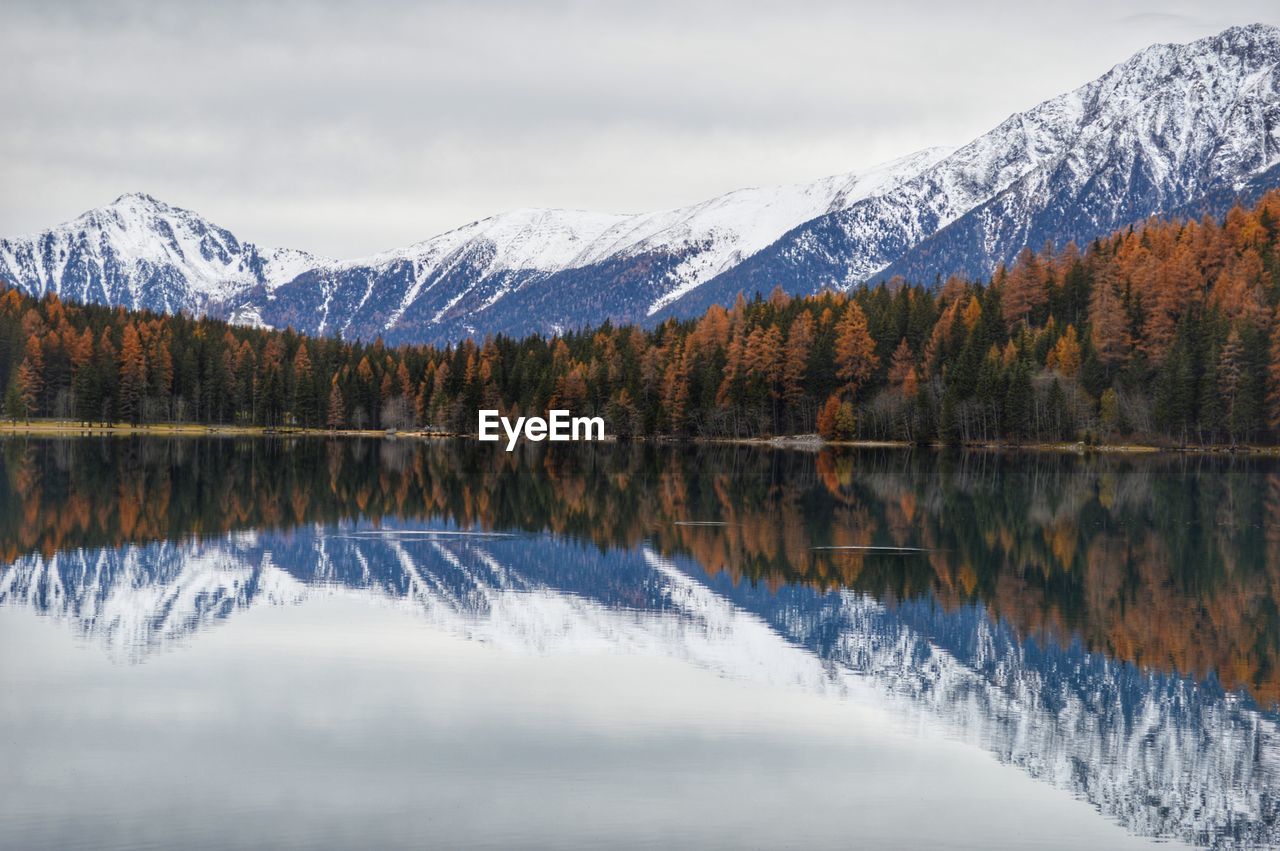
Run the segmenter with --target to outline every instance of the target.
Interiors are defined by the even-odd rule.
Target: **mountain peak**
[[[140,208],[169,210],[174,208],[150,194],[142,191],[132,191],[121,194],[107,206],[111,208]]]
[[[197,213],[173,206],[145,192],[131,191],[120,195],[109,204],[88,210],[69,225],[82,226],[86,223],[114,223],[115,227],[130,231],[153,229],[158,222],[171,218],[195,223],[198,228],[216,228]]]
[[[1201,39],[1198,43],[1209,41],[1238,42],[1242,40],[1257,41],[1275,41],[1280,40],[1280,26],[1259,22],[1248,24],[1230,27],[1217,34]]]
[[[1118,64],[1117,68],[1140,64],[1151,56],[1184,55],[1195,55],[1211,53],[1239,53],[1257,49],[1275,48],[1280,45],[1280,26],[1257,22],[1249,24],[1235,25],[1220,31],[1186,42],[1157,42],[1140,49]]]
[[[155,204],[159,203],[156,198],[148,193],[141,191],[132,191],[123,193],[114,200],[112,204],[117,204],[132,201],[140,201]]]

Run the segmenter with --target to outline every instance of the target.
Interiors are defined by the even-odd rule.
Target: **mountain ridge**
[[[776,285],[795,295],[849,287],[895,275],[926,282],[955,273],[982,278],[1025,246],[1088,239],[1158,214],[1217,213],[1280,182],[1280,28],[1254,23],[1184,44],[1158,44],[1140,51],[1091,82],[1009,117],[992,130],[956,149],[928,148],[865,170],[789,186],[741,189],[686,207],[633,215],[529,207],[481,219],[408,246],[349,260],[330,260],[293,249],[264,249],[197,215],[142,193],[130,193],[64,224],[30,236],[0,240],[0,276],[27,292],[169,312],[183,310],[244,323],[392,342],[448,342],[491,334],[556,333],[609,320],[645,324],[699,313],[740,293],[770,292]]]
[[[1220,214],[1237,200],[1248,201],[1277,183],[1269,182],[1244,195],[1226,190],[1249,187],[1280,162],[1280,28],[1255,23],[1182,45],[1152,45],[1081,87],[1009,117],[989,133],[956,150],[955,162],[942,162],[901,190],[917,197],[875,199],[802,225],[782,237],[777,243],[702,288],[695,301],[674,312],[695,312],[742,291],[768,291],[774,284],[799,294],[897,275],[924,282],[955,273],[983,278],[1026,246],[1087,240],[1150,217],[1202,204],[1205,212]],[[992,182],[990,197],[953,216],[956,180],[965,191],[966,179]],[[877,242],[865,234],[888,220],[899,228]],[[1157,133],[1155,128],[1181,115],[1180,133]],[[1225,135],[1220,126],[1234,115],[1246,124]],[[1255,95],[1256,115],[1238,108],[1244,95]],[[1187,143],[1198,143],[1199,158],[1188,156]],[[888,250],[868,259],[868,251],[888,244]],[[1162,95],[1158,109],[1139,109]],[[850,243],[864,246],[863,255],[847,250]],[[1160,145],[1174,146],[1167,156],[1160,156]],[[1256,157],[1241,169],[1251,151]]]

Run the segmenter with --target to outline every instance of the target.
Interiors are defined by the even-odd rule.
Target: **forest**
[[[90,423],[190,422],[323,429],[431,429],[472,434],[480,407],[515,415],[565,408],[577,415],[602,415],[617,437],[664,436],[731,438],[817,433],[828,439],[889,439],[916,442],[1113,442],[1138,439],[1172,445],[1275,443],[1280,431],[1280,191],[1272,191],[1251,208],[1234,207],[1222,220],[1153,219],[1082,246],[1028,248],[986,280],[886,281],[850,292],[829,291],[802,297],[754,294],[690,320],[668,320],[652,328],[606,325],[553,336],[496,337],[443,347],[387,345],[233,325],[216,319],[155,314],[25,295],[13,286],[0,289],[0,377],[5,378],[3,414],[14,421],[49,418]]]

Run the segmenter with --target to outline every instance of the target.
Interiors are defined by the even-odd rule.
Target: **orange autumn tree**
[[[1044,304],[1047,299],[1047,270],[1042,261],[1030,248],[1024,248],[1005,277],[1002,287],[1001,297],[1001,305],[1006,323],[1011,326],[1020,323],[1027,324],[1030,320],[1032,311]]]
[[[40,397],[44,387],[44,361],[41,343],[33,336],[28,338],[23,358],[16,375],[17,398],[21,404],[21,415],[25,420],[29,420],[33,412],[37,411]]]
[[[1055,344],[1050,350],[1046,362],[1047,368],[1069,377],[1074,377],[1079,371],[1081,364],[1081,347],[1077,333],[1073,325],[1068,325],[1065,331]]]
[[[879,365],[879,359],[875,353],[875,342],[869,332],[866,316],[856,302],[850,302],[839,325],[835,351],[835,357],[838,377],[845,383],[845,391],[851,396],[856,395],[857,391],[872,375]]]
[[[125,421],[136,424],[141,421],[147,381],[147,367],[141,339],[135,324],[131,322],[125,326],[119,357],[119,406],[120,414]]]
[[[905,336],[899,343],[893,355],[889,370],[888,378],[891,386],[896,387],[903,396],[910,397],[915,395],[917,387],[917,377],[914,356]]]

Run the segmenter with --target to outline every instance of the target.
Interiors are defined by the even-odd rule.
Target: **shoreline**
[[[405,437],[425,438],[458,436],[450,433],[418,431],[389,432],[381,429],[343,429],[333,430],[295,427],[269,428],[264,426],[218,425],[194,423],[169,423],[131,424],[126,423],[90,424],[59,420],[25,422],[0,421],[0,435],[117,436],[238,436],[271,437]]]
[[[785,449],[818,451],[825,448],[961,450],[1003,452],[1046,452],[1084,454],[1150,454],[1157,453],[1280,456],[1280,446],[1214,444],[1164,445],[1152,443],[1106,443],[1090,445],[1080,442],[1027,442],[1023,443],[984,441],[953,445],[939,442],[921,443],[893,440],[825,440],[814,433],[766,437],[722,438],[655,436],[635,439],[639,442],[682,444],[730,444]],[[322,429],[297,427],[271,428],[260,426],[171,423],[130,424],[126,423],[90,424],[61,420],[41,420],[29,422],[0,421],[0,435],[87,436],[187,436],[302,437],[347,437],[409,439],[474,438],[474,434],[419,430],[391,431],[380,429]],[[603,442],[616,442],[616,437],[608,435]]]
[[[1070,453],[1075,454],[1210,454],[1273,456],[1280,455],[1280,446],[1268,446],[1244,444],[1191,444],[1183,446],[1136,443],[1107,443],[1090,445],[1079,441],[1047,442],[1015,442],[977,441],[958,444],[939,442],[920,443],[890,440],[842,440],[828,441],[814,435],[800,435],[765,438],[723,438],[697,439],[697,442],[728,443],[796,449],[818,450],[831,447],[870,449],[874,448],[943,450],[952,449],[967,451]]]

